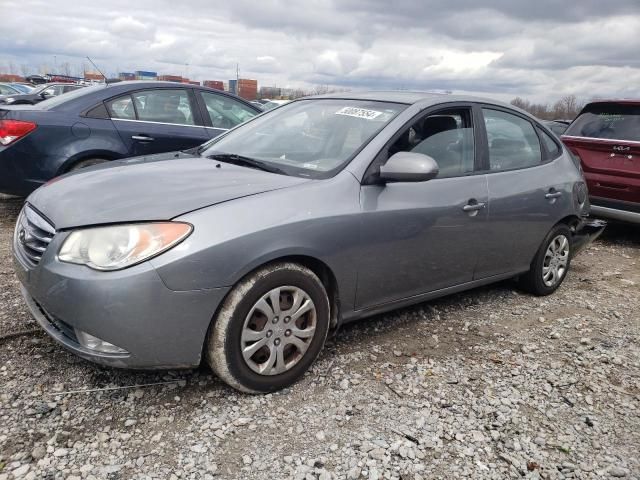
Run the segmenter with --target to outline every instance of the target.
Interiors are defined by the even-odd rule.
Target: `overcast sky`
[[[260,86],[307,87],[325,85],[355,89],[438,89],[477,93],[507,100],[519,95],[535,100],[553,101],[570,92],[584,99],[600,96],[639,97],[640,77],[640,0],[308,0],[301,2],[278,0],[123,0],[82,1],[0,0],[0,70],[6,71],[13,65],[19,74],[25,68],[34,73],[45,64],[50,71],[68,61],[74,73],[81,69],[83,57],[89,55],[109,77],[119,71],[150,70],[165,74],[188,75],[195,80],[235,78],[236,62],[240,65],[240,77],[258,79]]]

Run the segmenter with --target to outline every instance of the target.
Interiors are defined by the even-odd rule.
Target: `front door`
[[[475,146],[472,110],[469,106],[432,112],[418,119],[396,137],[383,153],[387,158],[400,150],[426,154],[434,158],[439,166],[439,176],[427,182],[375,184],[363,185],[361,191],[361,241],[363,246],[359,260],[356,308],[361,309],[465,283],[471,281],[478,256],[477,239],[482,237],[487,217],[488,194],[485,175],[475,175]]]

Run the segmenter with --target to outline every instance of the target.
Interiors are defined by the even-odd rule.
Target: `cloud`
[[[393,0],[312,0],[302,3],[279,0],[238,0],[217,2],[214,7],[209,0],[187,0],[178,4],[173,0],[117,0],[77,2],[58,0],[54,9],[42,0],[3,0],[3,25],[0,31],[0,70],[33,71],[54,69],[67,62],[75,73],[82,70],[87,54],[110,76],[120,71],[155,70],[162,74],[188,75],[198,80],[235,78],[238,64],[241,77],[258,78],[260,85],[308,87],[320,84],[358,89],[439,89],[478,93],[504,99],[522,96],[537,100],[553,101],[562,94],[573,93],[585,99],[595,96],[637,96],[640,76],[640,4],[635,0],[612,0],[604,4],[600,0],[515,2],[511,0]]]

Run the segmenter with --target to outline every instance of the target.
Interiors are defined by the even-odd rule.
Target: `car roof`
[[[512,105],[489,98],[477,97],[469,95],[461,95],[444,93],[417,91],[406,91],[374,91],[352,92],[343,92],[319,95],[305,98],[323,99],[321,98],[334,99],[369,100],[394,103],[413,104],[419,103],[427,105],[431,104],[435,105],[443,103],[458,102],[463,102],[486,103],[506,107],[514,110],[521,111],[520,109]]]
[[[587,103],[585,107],[589,105],[600,104],[606,103],[621,104],[640,105],[640,99],[600,99],[596,100],[593,100]]]
[[[107,83],[106,86],[108,88],[114,88],[120,86],[128,86],[133,85],[144,88],[149,87],[189,87],[200,88],[210,90],[216,90],[209,87],[197,85],[186,83],[166,81],[150,80],[130,80],[126,81],[115,81]],[[102,83],[97,85],[103,85]]]
[[[111,82],[106,84],[95,84],[111,90],[130,90],[126,87],[130,87],[134,86],[141,89],[152,88],[194,88],[213,92],[233,97],[234,98],[239,98],[243,101],[249,104],[250,102],[229,92],[219,90],[206,86],[175,82],[167,81],[157,81],[153,80],[149,81],[141,80],[134,80],[130,81],[123,81]]]

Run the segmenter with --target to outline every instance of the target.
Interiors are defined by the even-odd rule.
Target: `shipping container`
[[[224,89],[224,85],[222,81],[212,80],[205,80],[203,83],[204,86],[207,87],[223,91]]]
[[[135,74],[138,77],[152,77],[157,78],[157,72],[147,71],[136,71]]]
[[[255,100],[257,97],[257,92],[258,88],[257,84],[257,80],[251,79],[239,79],[235,80],[229,80],[229,91],[247,100]]]
[[[101,81],[105,80],[104,76],[102,74],[95,72],[86,72],[85,70],[84,75],[84,79],[86,80],[97,81]]]
[[[183,80],[184,79],[180,76],[172,75],[162,75],[158,77],[158,80],[163,81],[178,82],[182,82]]]
[[[0,82],[15,82],[19,83],[20,82],[24,82],[25,80],[24,78],[18,75],[12,74],[1,74],[0,77]]]

